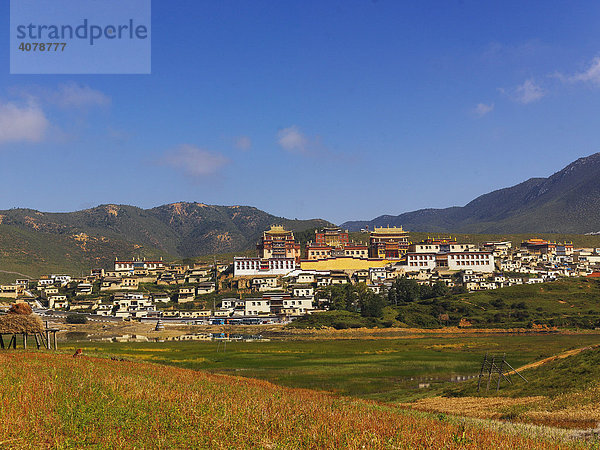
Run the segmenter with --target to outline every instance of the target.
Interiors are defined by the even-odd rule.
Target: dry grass
[[[531,422],[569,428],[593,428],[600,424],[600,386],[595,385],[586,389],[561,395],[547,401],[539,403],[536,407],[525,412],[524,419]]]
[[[483,419],[498,419],[568,429],[589,429],[597,427],[600,423],[600,387],[596,386],[584,390],[562,395],[552,398],[541,396],[522,397],[518,398],[504,397],[437,397],[422,399],[413,403],[401,404],[401,406],[421,411],[450,414]]]
[[[492,418],[570,429],[596,429],[600,423],[600,351],[597,344],[586,347],[572,349],[521,367],[519,370],[530,369],[524,372],[530,383],[506,386],[499,394],[484,392],[480,396],[474,393],[476,384],[472,383],[464,389],[453,391],[448,398],[440,397],[421,400],[407,406],[419,410],[434,412],[458,414],[478,418]],[[456,399],[452,394],[467,395]]]
[[[286,328],[279,333],[274,331],[272,334],[281,334],[290,337],[296,336],[304,339],[309,338],[330,339],[363,339],[367,337],[373,339],[396,339],[400,337],[413,338],[418,338],[424,335],[455,335],[462,336],[466,335],[509,334],[547,334],[551,333],[571,334],[566,330],[531,328],[464,328],[449,326],[447,327],[430,329],[418,328],[358,328],[338,329],[327,327],[316,329],[302,329]]]
[[[375,448],[487,448],[510,449],[557,448],[567,445],[486,429],[483,425],[458,423],[372,402],[342,398],[320,392],[279,387],[264,381],[210,374],[183,369],[132,362],[121,362],[85,357],[74,359],[69,356],[35,352],[5,352],[0,356],[0,424],[0,447],[11,448],[208,448]]]
[[[536,368],[545,364],[561,359],[567,358],[578,354],[584,351],[590,350],[596,348],[600,346],[600,344],[596,344],[598,345],[594,345],[576,349],[569,350],[553,356],[522,366],[517,369],[519,371],[523,371],[529,369]],[[508,374],[511,375],[515,374],[515,371],[509,371]]]
[[[422,411],[445,413],[485,419],[500,419],[506,410],[527,405],[528,406],[547,400],[546,397],[538,396],[534,397],[511,398],[507,397],[436,397],[421,399],[413,403],[402,404],[402,406],[416,409]]]
[[[0,317],[0,333],[4,333],[8,334],[15,333],[28,333],[30,334],[43,332],[44,327],[38,316],[32,315],[8,314]]]

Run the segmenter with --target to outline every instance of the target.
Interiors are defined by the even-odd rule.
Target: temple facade
[[[369,249],[369,257],[380,259],[401,259],[407,252],[410,244],[408,232],[401,227],[391,227],[375,227],[370,236]]]
[[[268,275],[284,275],[296,269],[301,257],[301,249],[300,244],[296,243],[293,232],[285,230],[283,226],[274,225],[268,230],[264,231],[260,241],[257,244],[258,256],[253,258],[243,257],[235,257],[233,265],[234,277],[241,276]]]
[[[257,245],[258,254],[259,258],[265,259],[278,258],[292,258],[299,262],[301,254],[300,244],[296,243],[293,232],[285,230],[283,226],[274,225],[268,230],[263,232],[263,235],[260,241]]]
[[[314,260],[336,258],[342,257],[363,258],[368,258],[368,246],[360,243],[350,242],[347,230],[345,231],[338,227],[328,227],[315,231],[315,241],[307,243],[306,248],[306,258],[309,260]]]

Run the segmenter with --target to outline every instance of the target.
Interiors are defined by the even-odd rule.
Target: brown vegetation
[[[420,399],[413,403],[400,404],[404,407],[407,407],[422,411],[444,413],[486,419],[501,419],[507,410],[518,407],[535,404],[547,399],[546,397],[538,396],[532,397],[513,398],[507,397],[436,397]]]
[[[39,317],[32,315],[8,314],[0,317],[0,333],[7,334],[14,334],[27,333],[29,334],[40,333],[44,331],[44,327]]]
[[[16,448],[325,448],[375,449],[394,448],[471,448],[522,449],[567,447],[563,444],[490,430],[481,425],[458,423],[371,402],[338,397],[321,392],[278,387],[268,382],[130,362],[118,362],[93,358],[72,359],[69,355],[53,355],[41,353],[13,352],[0,354],[0,374],[15,382],[0,384],[0,444]]]
[[[22,303],[18,303],[12,304],[8,312],[10,314],[26,315],[30,315],[33,313],[32,309],[28,303],[20,302]]]
[[[400,404],[401,406],[421,411],[442,413],[484,419],[496,419],[569,429],[591,429],[600,425],[600,386],[596,385],[583,390],[557,396],[553,398],[542,396],[534,396],[514,398],[508,397],[437,397],[421,399],[411,403]]]

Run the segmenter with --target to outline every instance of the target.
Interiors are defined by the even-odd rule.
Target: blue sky
[[[321,217],[337,223],[424,208],[462,205],[481,194],[539,176],[549,176],[577,158],[600,151],[600,2],[500,2],[297,1],[152,1],[152,75],[9,75],[8,2],[2,2],[0,25],[5,37],[0,49],[4,69],[0,73],[0,208],[29,207],[45,211],[70,211],[109,202],[149,207],[176,201],[194,201],[222,205],[245,204],[291,218]]]

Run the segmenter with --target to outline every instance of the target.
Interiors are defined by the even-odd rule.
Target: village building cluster
[[[234,257],[232,262],[173,264],[160,260],[131,259],[115,260],[113,270],[93,269],[88,276],[50,275],[37,280],[19,279],[13,284],[0,286],[0,299],[26,300],[39,308],[86,313],[94,316],[127,319],[156,319],[218,323],[230,322],[255,323],[288,321],[302,315],[327,308],[327,302],[320,294],[327,286],[350,283],[363,283],[375,293],[385,294],[397,277],[413,278],[420,284],[443,283],[449,287],[472,291],[501,288],[514,285],[549,282],[562,277],[597,276],[600,269],[600,248],[574,248],[572,243],[557,243],[535,238],[524,241],[517,246],[508,241],[477,244],[460,242],[451,237],[429,237],[416,243],[410,242],[409,233],[401,227],[377,227],[370,232],[368,242],[354,242],[347,231],[337,227],[328,227],[315,231],[314,239],[307,242],[303,250],[292,233],[281,226],[273,226],[264,232],[257,244],[257,257]]]

